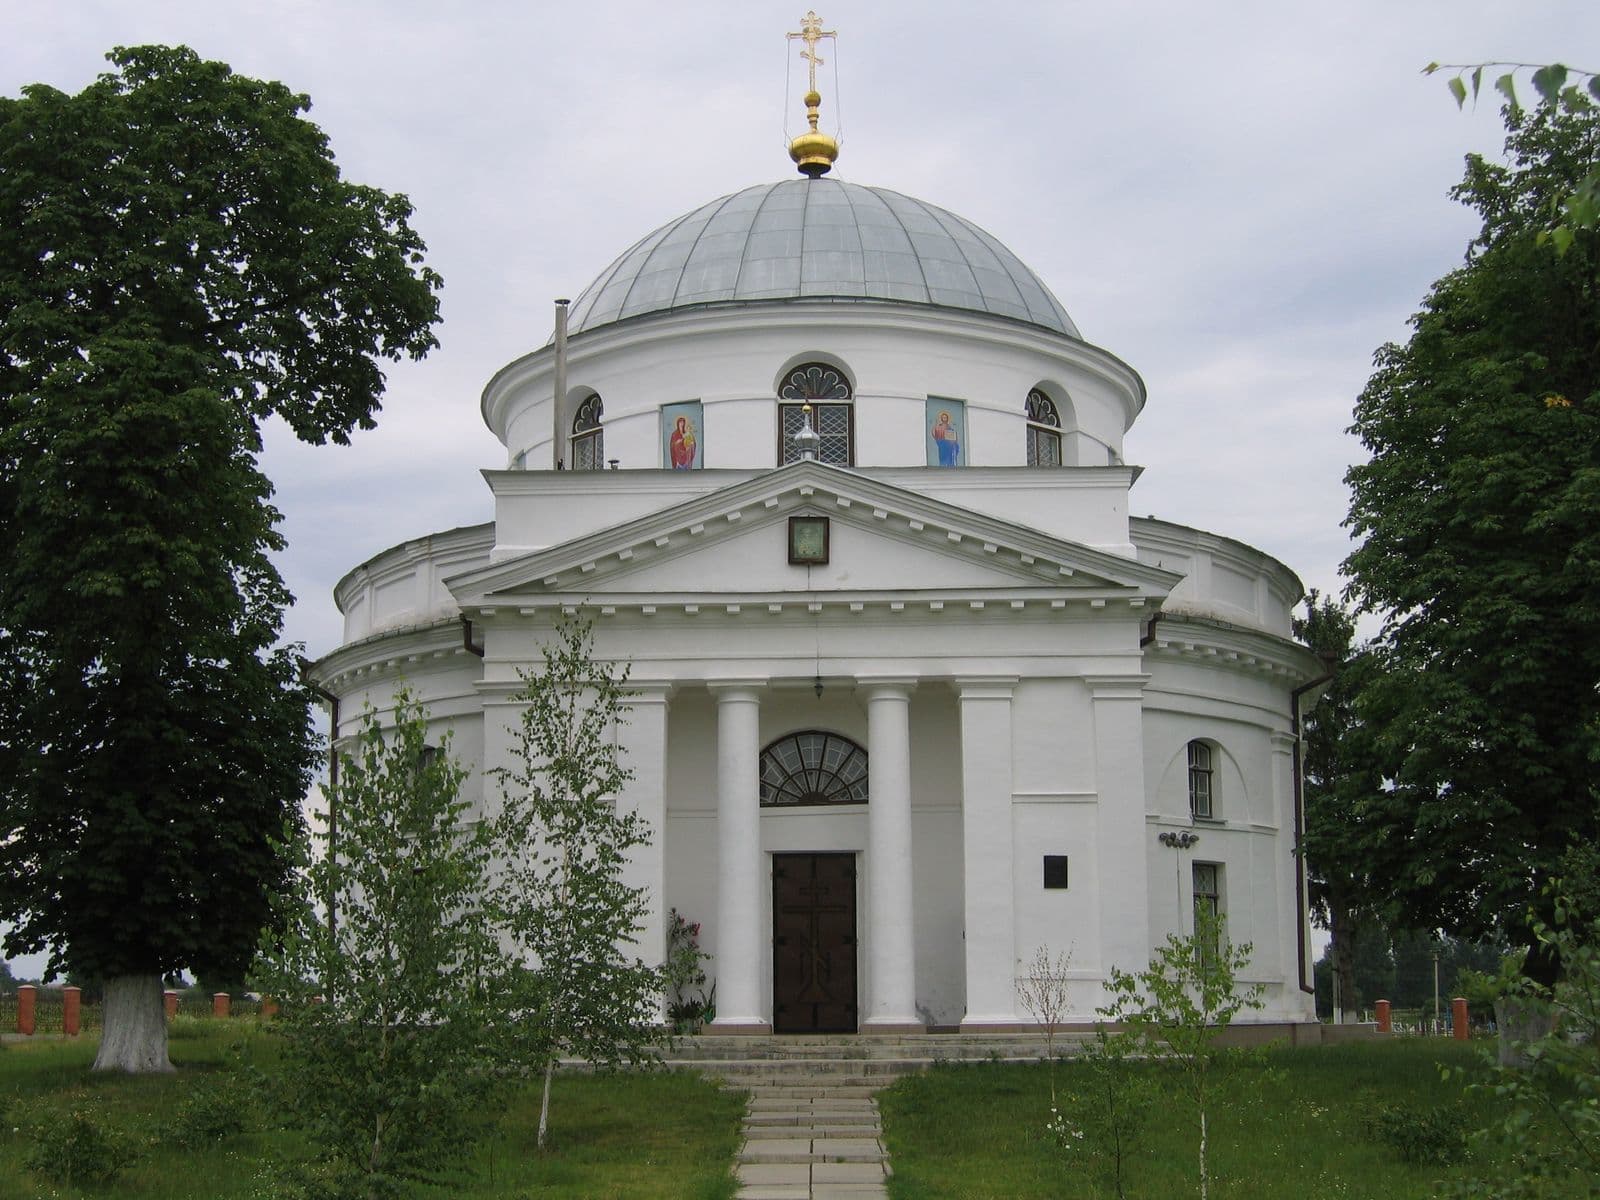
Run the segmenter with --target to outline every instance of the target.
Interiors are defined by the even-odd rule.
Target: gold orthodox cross
[[[801,21],[801,32],[786,32],[786,37],[790,40],[802,40],[806,46],[800,53],[800,57],[808,61],[809,71],[809,92],[816,93],[816,75],[817,67],[825,62],[816,53],[817,43],[824,38],[835,38],[836,32],[822,30],[822,21],[813,10],[808,12]]]

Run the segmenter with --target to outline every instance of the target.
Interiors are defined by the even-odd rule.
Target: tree
[[[1589,99],[1600,102],[1600,73],[1572,69],[1561,63],[1543,65],[1526,63],[1488,62],[1473,64],[1441,64],[1434,62],[1422,69],[1425,75],[1443,70],[1456,72],[1446,83],[1459,108],[1466,103],[1469,82],[1474,104],[1480,96],[1485,71],[1497,72],[1493,85],[1513,110],[1520,108],[1516,92],[1516,73],[1520,70],[1529,70],[1531,81],[1545,104],[1554,105],[1563,101],[1580,100],[1584,98],[1576,83],[1568,85],[1569,77],[1582,80]],[[1538,244],[1550,243],[1558,254],[1565,254],[1578,230],[1594,228],[1600,221],[1600,166],[1595,166],[1583,177],[1570,192],[1558,198],[1547,217],[1548,223],[1535,237]]]
[[[1333,676],[1319,701],[1305,718],[1303,736],[1303,791],[1304,825],[1301,852],[1306,861],[1309,897],[1314,917],[1332,933],[1331,952],[1342,1012],[1348,1016],[1357,1009],[1356,957],[1359,934],[1376,913],[1375,893],[1368,875],[1370,831],[1365,817],[1369,799],[1383,789],[1382,775],[1373,752],[1371,734],[1356,718],[1355,701],[1365,680],[1372,674],[1373,662],[1355,643],[1355,619],[1341,604],[1314,591],[1307,596],[1305,616],[1293,619],[1294,633],[1327,663]]]
[[[1593,1195],[1595,1178],[1600,1178],[1600,920],[1592,919],[1590,907],[1600,856],[1592,846],[1576,847],[1563,861],[1563,870],[1579,870],[1581,875],[1555,877],[1549,887],[1552,924],[1531,917],[1536,939],[1556,947],[1552,956],[1563,962],[1566,978],[1554,991],[1523,986],[1519,1000],[1543,1010],[1545,1034],[1517,1048],[1519,1061],[1482,1067],[1472,1089],[1487,1098],[1495,1119],[1475,1136],[1492,1149],[1481,1157],[1489,1169],[1455,1184],[1446,1194],[1456,1197],[1494,1197],[1498,1200],[1529,1200],[1556,1195]]]
[[[282,547],[268,482],[257,468],[260,420],[278,414],[306,441],[346,440],[352,428],[371,426],[384,378],[374,359],[422,355],[434,345],[437,276],[422,265],[406,199],[341,180],[322,132],[299,115],[310,102],[279,84],[246,79],[183,48],[145,47],[113,51],[114,69],[74,96],[38,84],[0,102],[0,733],[0,914],[8,953],[50,950],[49,973],[66,969],[107,979],[105,1027],[96,1068],[168,1070],[160,977],[180,969],[240,975],[286,869],[278,838],[306,789],[316,750],[295,654],[276,644],[289,595],[268,556]]]
[[[1215,1042],[1240,1012],[1261,1007],[1263,988],[1255,984],[1241,992],[1236,985],[1237,974],[1248,966],[1254,947],[1249,943],[1234,947],[1226,936],[1224,919],[1210,910],[1196,908],[1194,932],[1186,937],[1169,934],[1164,944],[1154,952],[1146,969],[1134,975],[1113,966],[1107,987],[1108,1003],[1097,1011],[1101,1017],[1122,1027],[1116,1036],[1126,1044],[1118,1056],[1149,1055],[1172,1068],[1178,1092],[1191,1102],[1196,1113],[1199,1196],[1205,1200],[1209,1190],[1208,1110],[1211,1079],[1218,1052]]]
[[[399,693],[389,731],[369,708],[354,753],[345,757],[328,799],[340,815],[336,848],[325,824],[318,834],[322,852],[313,862],[302,862],[293,894],[282,902],[281,931],[265,935],[255,979],[279,1004],[284,1056],[278,1079],[286,1094],[283,1110],[307,1128],[322,1155],[323,1178],[339,1195],[375,1199],[399,1194],[412,1181],[437,1179],[469,1146],[475,1102],[497,1075],[491,1051],[492,1013],[499,1000],[500,954],[485,906],[489,848],[480,828],[468,826],[459,787],[466,773],[448,754],[448,742],[429,748],[427,715],[406,692]]]
[[[1352,599],[1384,620],[1375,648],[1382,668],[1362,691],[1357,716],[1371,731],[1388,786],[1369,798],[1369,814],[1382,835],[1370,841],[1372,878],[1384,881],[1399,925],[1479,937],[1499,932],[1529,949],[1526,968],[1533,978],[1553,982],[1558,966],[1528,920],[1527,899],[1539,895],[1565,847],[1600,835],[1594,762],[1600,746],[1600,327],[1600,229],[1578,229],[1565,255],[1553,255],[1536,243],[1550,205],[1590,173],[1600,156],[1600,111],[1583,96],[1563,94],[1558,103],[1507,111],[1507,163],[1472,158],[1455,194],[1484,217],[1464,266],[1438,281],[1415,318],[1409,343],[1381,348],[1352,425],[1372,457],[1349,471],[1352,528],[1363,541],[1346,562]]]
[[[499,920],[513,950],[525,964],[517,994],[522,1018],[511,1024],[515,1059],[543,1072],[543,1090],[537,1140],[541,1149],[546,1143],[551,1085],[557,1058],[566,1053],[602,1066],[644,1060],[657,1037],[663,970],[631,953],[648,903],[646,891],[622,881],[628,851],[649,844],[650,826],[636,811],[623,811],[615,801],[633,772],[619,762],[616,731],[624,724],[627,670],[593,660],[591,629],[585,624],[563,620],[543,650],[543,668],[525,677],[512,766],[500,772],[502,801],[490,824],[500,860],[495,894]]]

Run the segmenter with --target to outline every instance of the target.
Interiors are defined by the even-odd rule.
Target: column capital
[[[770,681],[765,677],[731,677],[706,680],[706,687],[719,702],[758,701],[761,693],[767,686]]]
[[[869,701],[881,697],[908,698],[917,687],[918,679],[914,676],[861,676],[856,678],[856,690],[864,694]]]
[[[1082,677],[1094,700],[1141,700],[1144,688],[1152,677],[1148,674],[1131,673],[1118,675],[1086,675]]]
[[[625,694],[622,701],[626,705],[632,705],[666,703],[676,692],[677,688],[673,682],[652,680],[640,681],[629,680],[624,686]]]
[[[1021,678],[1015,675],[972,675],[974,676],[956,676],[952,682],[960,700],[1010,700]]]

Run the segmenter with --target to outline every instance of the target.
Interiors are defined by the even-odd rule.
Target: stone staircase
[[[886,1087],[896,1079],[944,1063],[1004,1061],[1043,1061],[1046,1056],[1046,1039],[1039,1033],[970,1034],[935,1033],[892,1035],[803,1035],[733,1036],[702,1034],[682,1038],[663,1050],[663,1060],[668,1067],[695,1070],[739,1088],[805,1081],[811,1084],[876,1089]],[[1059,1033],[1054,1037],[1057,1057],[1070,1056],[1091,1034]]]
[[[894,1035],[724,1036],[702,1034],[677,1040],[662,1056],[669,1067],[697,1070],[749,1095],[736,1171],[740,1183],[739,1200],[834,1200],[886,1196],[886,1181],[891,1171],[874,1093],[900,1077],[942,1063],[1043,1060],[1046,1040],[1039,1034],[920,1034]],[[1070,1054],[1086,1035],[1056,1035],[1056,1054]]]

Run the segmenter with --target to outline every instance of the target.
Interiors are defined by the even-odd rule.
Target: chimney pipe
[[[567,435],[570,424],[566,411],[567,375],[567,324],[569,299],[555,299],[553,410],[552,467],[557,470],[563,470]]]

